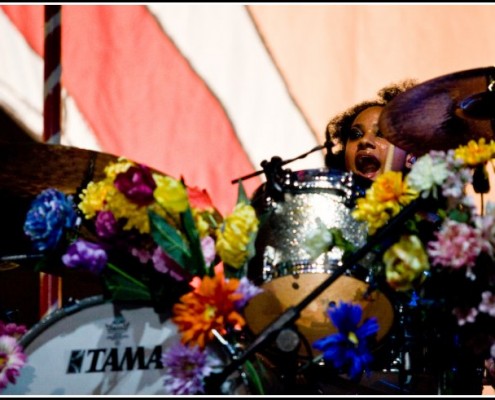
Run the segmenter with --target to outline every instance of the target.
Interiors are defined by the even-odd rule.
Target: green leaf
[[[147,286],[112,264],[108,264],[108,269],[102,275],[104,283],[111,294],[113,300],[143,300],[147,301],[151,300],[151,295]]]
[[[457,222],[464,223],[468,223],[470,219],[470,217],[468,213],[457,209],[453,209],[455,210],[450,211],[448,215],[449,218]]]
[[[265,394],[263,386],[261,382],[261,380],[258,373],[256,369],[250,361],[248,361],[250,360],[246,361],[244,365],[246,374],[248,379],[252,386],[252,389],[256,392],[253,394],[263,395]],[[259,362],[258,364],[258,368],[260,366]]]
[[[329,230],[332,236],[333,240],[333,246],[339,247],[340,248],[344,250],[344,254],[352,253],[355,249],[355,245],[344,237],[342,232],[341,229],[337,228],[330,228]]]
[[[242,180],[239,180],[238,183],[238,193],[237,204],[243,203],[248,204],[250,203],[250,201],[245,191],[245,189],[243,185]]]
[[[206,274],[206,267],[200,241],[199,233],[195,225],[195,224],[191,209],[189,206],[188,209],[183,213],[181,213],[182,221],[186,235],[189,241],[190,251],[190,258],[185,268],[188,271],[192,274],[202,277]]]
[[[186,268],[191,259],[191,253],[188,244],[183,239],[177,230],[169,224],[160,216],[151,210],[149,212],[151,235],[156,242],[167,254],[170,257],[182,267]]]

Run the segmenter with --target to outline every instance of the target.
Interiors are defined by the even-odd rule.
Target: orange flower
[[[173,307],[173,315],[172,320],[177,326],[182,335],[181,339],[184,344],[198,345],[200,348],[204,348],[206,344],[214,339],[212,329],[216,330],[222,335],[226,333],[228,327],[239,329],[245,325],[245,321],[241,314],[236,311],[234,305],[235,301],[241,299],[243,295],[235,292],[239,285],[239,280],[234,278],[227,280],[225,278],[222,264],[215,266],[215,277],[204,276],[202,280],[197,279],[193,282],[194,290],[182,296],[179,303],[176,303]]]

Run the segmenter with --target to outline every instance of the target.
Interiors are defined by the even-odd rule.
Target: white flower
[[[322,222],[320,218],[316,218],[317,226],[313,229],[308,232],[302,244],[303,249],[309,254],[312,259],[316,259],[320,255],[325,252],[329,250],[333,243],[333,237],[331,233],[324,223]]]
[[[441,186],[449,174],[447,163],[438,159],[433,160],[429,154],[426,154],[418,159],[407,176],[407,181],[410,187],[422,193],[423,198],[433,194],[436,198],[436,186]]]

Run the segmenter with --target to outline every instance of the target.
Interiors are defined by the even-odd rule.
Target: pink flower
[[[440,231],[435,233],[437,240],[429,242],[427,246],[428,255],[432,258],[434,264],[440,265],[457,269],[464,267],[468,268],[475,265],[476,259],[482,250],[482,243],[480,231],[464,223],[456,222],[452,220],[446,220]]]
[[[159,272],[168,274],[172,277],[178,281],[182,281],[190,278],[188,273],[184,270],[158,245],[153,253],[152,258],[153,265],[155,269]]]
[[[135,247],[130,248],[130,252],[133,256],[137,258],[141,264],[145,264],[152,258],[152,254],[146,249]]]
[[[495,317],[495,295],[489,291],[484,291],[482,294],[482,300],[478,307],[479,311],[486,313],[493,317]]]
[[[7,335],[2,335],[0,338],[0,389],[3,389],[10,383],[14,384],[21,368],[26,364],[27,357],[23,352],[23,350],[14,337]]]
[[[463,326],[467,323],[474,323],[477,315],[478,315],[478,310],[475,308],[465,308],[455,307],[452,312],[457,318],[458,324],[459,326]]]
[[[210,266],[211,264],[215,259],[216,255],[215,241],[211,236],[207,236],[201,239],[201,246],[204,259],[205,262],[207,266]]]

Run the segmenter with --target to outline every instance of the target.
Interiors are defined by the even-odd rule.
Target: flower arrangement
[[[37,265],[38,270],[47,270],[52,263],[62,263],[64,268],[88,271],[101,277],[110,301],[150,301],[157,312],[168,312],[180,333],[181,341],[163,354],[164,382],[167,392],[182,395],[204,393],[204,378],[219,366],[219,362],[209,350],[209,345],[216,340],[215,334],[235,342],[245,323],[242,313],[243,308],[250,299],[261,291],[246,278],[247,261],[254,255],[253,240],[256,234],[259,222],[240,181],[238,201],[232,213],[224,218],[214,207],[206,191],[186,186],[183,181],[154,172],[144,165],[121,158],[105,167],[103,180],[89,182],[77,198],[73,195],[67,195],[53,188],[46,189],[35,198],[26,216],[24,232],[30,238],[34,248],[44,256]]]
[[[358,199],[352,214],[355,219],[366,222],[369,238],[378,233],[407,207],[413,203],[418,205],[412,215],[387,238],[373,249],[378,266],[375,279],[384,284],[395,293],[395,301],[404,306],[406,316],[416,323],[416,340],[427,347],[432,355],[430,359],[425,355],[422,366],[434,372],[449,371],[450,376],[444,392],[452,394],[457,391],[476,390],[457,387],[463,383],[456,382],[455,371],[473,375],[483,368],[483,362],[495,358],[495,204],[490,202],[478,208],[466,188],[471,183],[475,192],[482,196],[490,190],[486,167],[495,158],[495,142],[482,138],[477,141],[471,140],[465,145],[446,151],[431,151],[419,158],[407,175],[394,171],[387,172],[376,179],[363,197]]]
[[[86,270],[101,276],[111,300],[150,300],[158,312],[169,312],[181,335],[181,341],[163,354],[164,384],[170,394],[190,395],[205,393],[205,378],[220,367],[221,362],[208,348],[219,336],[234,344],[245,325],[242,311],[247,302],[261,291],[246,278],[248,261],[254,254],[254,241],[259,223],[240,183],[238,201],[231,215],[224,217],[215,209],[206,191],[188,187],[182,181],[153,172],[146,167],[124,159],[106,166],[104,180],[89,183],[77,199],[53,189],[46,189],[34,200],[26,218],[24,229],[37,251],[44,256],[37,267],[42,271],[57,260],[67,268]],[[447,151],[431,151],[419,158],[407,175],[391,170],[375,179],[364,197],[358,199],[352,214],[355,219],[366,223],[369,237],[377,236],[411,205],[417,205],[405,221],[373,248],[373,286],[385,285],[395,294],[393,299],[404,311],[403,317],[414,329],[416,346],[429,348],[420,367],[436,374],[447,373],[442,394],[465,390],[457,388],[459,372],[474,374],[484,362],[495,362],[495,205],[489,202],[478,210],[466,189],[470,183],[481,196],[489,190],[486,168],[495,158],[495,142],[481,139]],[[358,305],[343,302],[328,309],[328,316],[338,331],[314,342],[313,347],[321,351],[323,358],[339,372],[347,373],[354,382],[370,369],[373,361],[372,346],[379,327],[376,318],[362,319],[362,310]],[[335,230],[322,229],[305,243],[315,256],[333,246],[343,247],[345,258],[354,248]],[[12,382],[25,360],[19,350],[9,350],[13,355],[9,378]],[[264,393],[252,366],[250,378],[256,383],[258,393]]]

